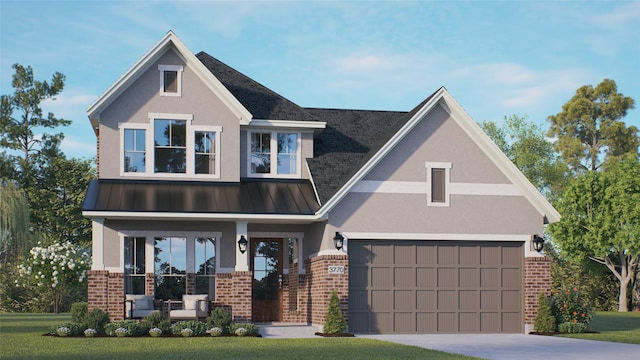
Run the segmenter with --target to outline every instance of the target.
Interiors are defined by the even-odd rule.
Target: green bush
[[[558,327],[559,332],[566,333],[583,333],[587,331],[587,324],[579,322],[575,321],[577,322],[564,322],[559,324]]]
[[[170,333],[171,327],[170,321],[166,317],[163,313],[159,312],[153,312],[142,320],[142,325],[146,328],[150,329],[154,328],[158,328],[162,330],[162,332],[167,334]]]
[[[181,321],[175,323],[171,328],[171,332],[174,334],[181,334],[182,330],[189,328],[193,331],[193,336],[197,336],[204,335],[207,329],[205,323],[195,320],[187,320]]]
[[[116,336],[115,330],[121,327],[127,329],[129,336],[135,336],[146,335],[150,329],[145,327],[142,323],[134,320],[121,320],[109,323],[105,325],[105,333],[110,336]]]
[[[538,300],[537,313],[534,324],[534,330],[537,332],[554,332],[556,328],[556,319],[553,313],[552,309],[551,304],[548,298],[544,293],[540,293]]]
[[[88,303],[86,302],[76,302],[71,305],[70,312],[73,322],[79,323],[83,323],[86,315],[87,315],[88,311]]]
[[[553,295],[553,301],[555,310],[556,322],[558,324],[569,322],[576,323],[576,322],[588,324],[593,316],[594,312],[594,308],[589,299],[584,296],[577,287],[571,288],[562,288]]]
[[[76,322],[68,322],[66,323],[59,324],[52,326],[49,330],[49,334],[54,335],[56,335],[59,328],[64,327],[68,328],[70,330],[68,334],[69,336],[78,335],[84,335],[84,331],[86,328],[84,324]]]
[[[342,312],[340,308],[340,304],[337,292],[333,289],[330,299],[328,308],[328,312],[325,320],[323,332],[327,334],[335,334],[344,333],[346,329],[346,323],[343,316]]]
[[[216,307],[209,315],[206,320],[207,330],[215,327],[221,328],[223,333],[230,333],[230,327],[232,323],[232,316],[230,312],[225,309],[221,307]]]
[[[243,335],[250,335],[259,334],[259,328],[255,325],[251,323],[232,323],[229,327],[229,329],[230,333],[237,334],[238,329],[242,328],[246,329]]]
[[[82,322],[87,328],[91,328],[96,330],[98,334],[105,334],[105,325],[109,323],[109,315],[99,308],[95,308],[90,311],[84,316],[84,320]]]

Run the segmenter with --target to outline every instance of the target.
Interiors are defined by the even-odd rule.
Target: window
[[[299,133],[276,132],[249,132],[249,144],[250,150],[249,171],[249,175],[255,177],[300,177],[299,163],[300,159],[300,137]],[[276,167],[271,165],[276,163]],[[275,153],[272,149],[276,150]]]
[[[195,269],[196,273],[195,277],[196,285],[196,294],[208,294],[210,299],[215,299],[215,282],[216,260],[215,238],[197,237],[195,239]]]
[[[199,131],[195,131],[194,151],[195,173],[198,174],[216,174],[216,132]]]
[[[427,169],[428,200],[427,205],[430,206],[442,206],[446,207],[449,206],[449,187],[451,163],[445,163],[427,162],[425,165]]]
[[[142,237],[124,237],[124,278],[125,294],[145,294],[145,248],[146,238]]]
[[[183,66],[175,65],[159,65],[158,69],[160,72],[160,96],[181,96],[181,77],[183,69]]]
[[[145,153],[146,131],[143,129],[124,129],[124,172],[145,172]]]
[[[155,173],[186,173],[186,153],[187,149],[186,138],[186,120],[178,120],[156,119],[154,122],[154,137]]]
[[[187,242],[185,237],[154,237],[155,249],[155,298],[164,300],[173,299],[180,300],[186,292],[186,244]]]

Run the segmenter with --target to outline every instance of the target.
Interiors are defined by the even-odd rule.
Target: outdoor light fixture
[[[343,246],[344,241],[344,237],[338,232],[336,230],[336,234],[334,238],[333,237],[334,244],[337,250],[340,250]]]
[[[239,238],[238,243],[239,251],[244,254],[246,251],[248,242],[244,235],[241,235],[240,240]]]
[[[544,238],[538,235],[533,235],[533,240],[532,238],[534,248],[537,252],[541,252],[543,249],[545,240],[544,239]]]

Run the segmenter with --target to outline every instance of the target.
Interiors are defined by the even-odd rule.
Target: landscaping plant
[[[570,288],[562,288],[553,295],[553,299],[555,311],[556,323],[558,324],[569,323],[580,323],[585,324],[585,330],[594,314],[594,309],[589,299],[583,296],[577,287]],[[561,331],[560,326],[557,330]]]
[[[346,332],[346,323],[343,316],[342,312],[340,308],[340,304],[337,292],[333,289],[330,299],[328,308],[328,312],[325,321],[323,331],[326,334],[338,334]]]
[[[160,329],[162,333],[170,333],[171,327],[170,322],[164,314],[160,312],[154,312],[146,316],[142,321],[142,325],[146,328],[151,329],[156,328]]]
[[[239,336],[252,335],[259,334],[259,328],[255,325],[251,323],[232,323],[229,328],[230,332],[235,334]]]
[[[180,334],[184,336],[185,335],[181,332],[185,329],[189,329],[193,332],[191,336],[200,336],[206,334],[207,327],[205,323],[195,320],[187,320],[181,321],[175,323],[171,328],[171,332],[174,334]]]
[[[544,293],[540,293],[538,300],[537,313],[534,324],[534,330],[537,332],[547,333],[550,332],[555,332],[556,328],[556,319],[553,313],[552,309],[551,304],[548,298]]]
[[[105,333],[110,336],[123,336],[118,334],[124,332],[117,329],[126,329],[126,336],[139,336],[148,333],[149,329],[144,326],[141,322],[133,320],[122,320],[109,323],[105,326]]]
[[[206,322],[207,329],[210,329],[216,327],[221,329],[223,333],[230,333],[230,327],[232,323],[232,317],[231,313],[227,310],[221,307],[218,307],[211,311],[210,315],[207,317]]]

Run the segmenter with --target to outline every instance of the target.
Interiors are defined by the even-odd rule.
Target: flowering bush
[[[71,331],[71,329],[67,327],[63,326],[64,327],[59,327],[56,332],[58,336],[62,336],[63,337],[69,335],[69,334]]]
[[[247,331],[245,328],[241,327],[240,327],[235,330],[235,334],[238,336],[242,336],[246,335]]]
[[[180,334],[184,336],[182,333],[183,329],[188,329],[192,331],[192,336],[200,336],[205,334],[207,329],[205,323],[195,320],[185,320],[183,321],[179,321],[172,325],[171,330],[173,334]]]
[[[587,324],[579,322],[565,322],[558,325],[558,331],[564,333],[583,333],[587,331]]]
[[[126,329],[128,336],[138,336],[149,333],[149,327],[145,327],[141,322],[133,320],[120,320],[111,322],[105,325],[105,331],[107,335],[112,336],[118,336],[116,332],[120,328]]]
[[[589,299],[584,296],[576,286],[572,288],[563,288],[553,295],[553,299],[556,315],[556,320],[558,324],[566,323],[567,322],[588,324],[593,316],[594,312],[594,308]]]
[[[214,337],[217,337],[221,335],[223,331],[220,327],[214,327],[208,330],[207,329],[207,333]]]
[[[153,328],[149,330],[149,335],[153,337],[158,337],[162,334],[162,330],[159,328]]]
[[[86,337],[94,337],[96,334],[97,332],[98,331],[92,328],[89,328],[85,330],[84,333]]]
[[[122,327],[115,329],[115,335],[118,337],[124,337],[129,336],[129,332],[126,328]]]
[[[184,337],[189,337],[193,336],[194,333],[192,329],[188,328],[186,328],[181,330],[181,335]]]
[[[230,332],[235,334],[239,336],[250,335],[254,335],[259,333],[259,328],[255,325],[251,323],[232,323],[230,327]]]
[[[46,247],[38,246],[32,248],[29,253],[30,257],[22,264],[18,265],[18,279],[14,280],[16,285],[29,286],[33,286],[45,291],[50,291],[53,293],[54,305],[54,312],[58,313],[60,303],[64,294],[65,286],[71,283],[82,283],[86,276],[86,272],[90,267],[90,256],[68,241],[63,243],[50,245]]]

